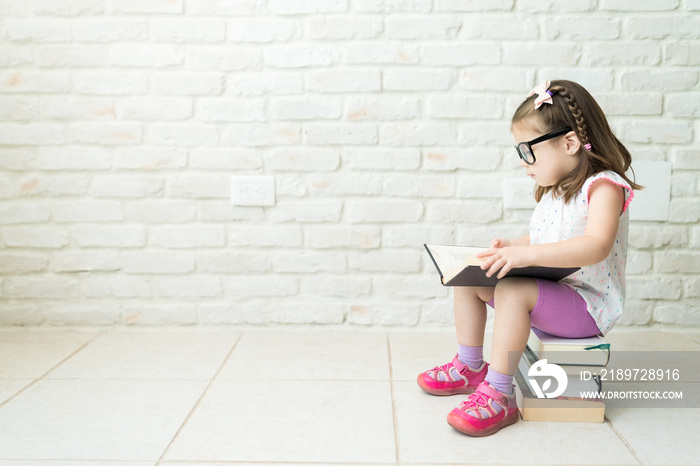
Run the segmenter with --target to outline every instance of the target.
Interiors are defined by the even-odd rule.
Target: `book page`
[[[459,271],[468,266],[480,266],[484,259],[477,258],[475,255],[487,249],[485,248],[458,246],[436,245],[427,245],[444,276],[449,277],[453,276]]]

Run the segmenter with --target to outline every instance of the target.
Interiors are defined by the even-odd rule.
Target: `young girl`
[[[470,394],[469,398],[448,414],[448,423],[460,432],[475,436],[489,435],[517,421],[519,416],[512,385],[517,363],[526,345],[531,326],[553,335],[570,338],[581,338],[607,333],[621,314],[624,300],[625,282],[624,276],[629,222],[628,207],[638,186],[625,175],[631,164],[631,154],[614,135],[602,111],[592,96],[580,84],[562,80],[543,83],[535,88],[514,113],[511,127],[522,166],[537,185],[535,196],[538,204],[531,218],[528,235],[517,239],[493,239],[489,250],[479,255],[485,260],[482,268],[489,277],[495,274],[500,278],[513,268],[535,265],[558,267],[582,267],[579,271],[559,282],[528,278],[504,278],[495,287],[455,287],[454,292],[454,310],[459,352],[451,362],[418,375],[418,385],[432,395]],[[494,325],[490,366],[483,359],[483,345],[486,320],[486,302],[495,309]]]

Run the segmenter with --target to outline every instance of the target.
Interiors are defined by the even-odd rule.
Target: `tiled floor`
[[[445,423],[446,413],[459,403],[460,397],[432,397],[422,392],[415,383],[417,373],[452,358],[455,345],[452,331],[404,331],[301,329],[270,330],[219,328],[142,329],[132,328],[92,329],[7,329],[0,329],[0,466],[104,466],[314,464],[519,464],[700,464],[700,445],[697,441],[700,409],[609,408],[604,424],[520,422],[488,438],[472,438],[459,434]],[[615,350],[659,348],[682,351],[700,350],[700,330],[616,329],[609,336]]]

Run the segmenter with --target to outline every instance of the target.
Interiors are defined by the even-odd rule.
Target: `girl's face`
[[[578,154],[580,146],[578,139],[573,131],[566,134],[532,145],[532,150],[535,156],[534,164],[528,164],[521,159],[520,163],[527,171],[527,175],[531,177],[539,186],[546,187],[552,186],[578,166]],[[530,125],[525,122],[519,122],[512,126],[512,131],[516,144],[533,140],[544,135],[534,125]]]

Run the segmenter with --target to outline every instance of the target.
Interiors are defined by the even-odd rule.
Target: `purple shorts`
[[[574,289],[562,283],[536,279],[538,287],[538,298],[535,306],[530,314],[531,326],[549,334],[565,338],[583,338],[598,335],[600,331],[593,318],[587,310],[587,303]],[[494,304],[492,299],[488,304],[493,308]]]

